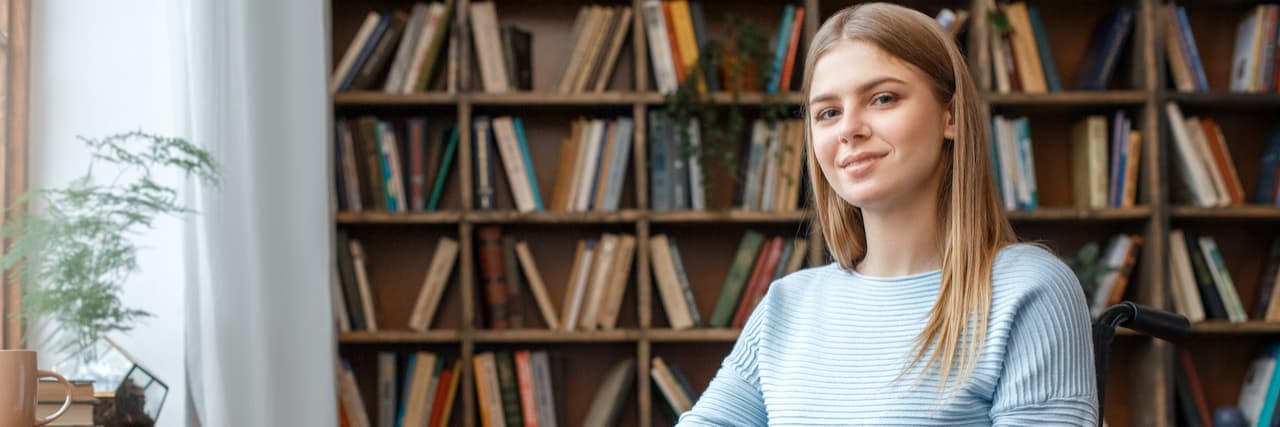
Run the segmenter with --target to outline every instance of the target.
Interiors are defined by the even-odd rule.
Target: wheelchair
[[[1128,301],[1124,301],[1105,310],[1092,324],[1092,336],[1094,347],[1094,355],[1099,417],[1099,426],[1103,425],[1106,379],[1109,350],[1115,335],[1116,328],[1122,326],[1141,334],[1176,343],[1191,331],[1189,321],[1182,315],[1141,305]]]

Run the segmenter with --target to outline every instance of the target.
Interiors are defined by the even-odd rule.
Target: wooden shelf
[[[504,211],[466,212],[465,217],[467,221],[478,223],[527,224],[614,224],[633,223],[641,217],[640,211],[630,210],[624,210],[616,212],[562,212],[554,211],[532,212]]]
[[[356,91],[354,92],[342,92],[333,95],[335,106],[342,106],[454,106],[461,98],[460,94],[452,93],[432,92],[408,94],[391,94],[375,91]]]
[[[1139,91],[1069,91],[1065,92],[1053,92],[1040,94],[1020,93],[999,93],[989,92],[982,95],[992,106],[1082,106],[1117,105],[1138,105],[1144,103],[1148,99],[1147,92]]]
[[[1166,92],[1164,98],[1169,101],[1173,101],[1185,106],[1204,107],[1256,108],[1280,108],[1280,94],[1274,93],[1246,93],[1212,92],[1206,93]]]
[[[448,224],[460,222],[463,216],[462,212],[454,211],[393,213],[389,212],[339,212],[334,215],[338,224]]]
[[[559,343],[582,342],[592,343],[636,341],[640,339],[641,334],[639,330],[630,329],[603,331],[580,331],[568,332],[543,329],[518,329],[516,330],[479,330],[473,332],[475,342],[480,343]]]
[[[469,93],[464,97],[474,105],[479,106],[629,106],[642,102],[643,95],[635,92],[576,93],[517,92],[507,93]]]
[[[705,329],[690,329],[682,330],[660,329],[653,329],[648,331],[648,337],[651,341],[658,342],[732,342],[736,341],[742,330],[734,328],[707,328]]]
[[[462,341],[462,333],[457,330],[430,330],[421,332],[415,331],[400,331],[388,331],[368,332],[358,331],[339,333],[339,343],[346,344],[377,344],[400,343],[457,343]]]
[[[1171,208],[1171,216],[1176,219],[1191,219],[1195,220],[1212,219],[1268,220],[1280,220],[1280,207],[1257,205],[1248,205],[1244,206],[1218,207],[1202,207],[1180,206]]]
[[[1148,206],[1140,206],[1131,208],[1114,208],[1097,210],[1070,208],[1043,208],[1032,210],[1008,211],[1007,215],[1011,221],[1023,222],[1046,221],[1118,221],[1148,219],[1152,216],[1152,209]]]
[[[803,222],[812,217],[812,212],[806,210],[789,212],[767,212],[735,210],[727,211],[690,211],[668,212],[649,212],[649,218],[654,223],[780,223]]]
[[[1232,323],[1227,321],[1217,320],[1212,320],[1193,324],[1192,331],[1192,335],[1245,335],[1268,334],[1280,334],[1280,322],[1252,321],[1254,320],[1238,323]]]
[[[799,105],[803,103],[803,94],[799,92],[788,92],[776,94],[766,94],[758,92],[746,92],[739,93],[737,103],[744,105],[760,105],[766,102]],[[641,102],[651,105],[662,105],[666,103],[666,99],[662,94],[655,92],[648,92],[641,95]],[[733,94],[729,92],[718,92],[710,94],[710,98],[714,103],[727,105],[733,103]]]

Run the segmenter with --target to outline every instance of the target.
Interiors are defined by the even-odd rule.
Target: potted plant
[[[33,189],[22,195],[14,206],[9,207],[2,235],[11,243],[0,260],[5,270],[25,287],[19,316],[27,322],[48,327],[44,342],[55,352],[75,354],[82,366],[91,366],[105,355],[100,337],[112,332],[128,332],[150,313],[125,306],[121,300],[122,287],[138,268],[137,256],[138,248],[130,237],[139,230],[151,227],[158,216],[193,213],[180,202],[175,185],[156,181],[154,174],[163,170],[175,170],[215,187],[219,182],[217,166],[209,153],[183,139],[132,131],[95,139],[80,137],[91,151],[92,157],[86,172],[63,187]],[[112,165],[110,180],[103,180],[94,172],[97,165]],[[117,383],[124,382],[127,372],[119,372]]]

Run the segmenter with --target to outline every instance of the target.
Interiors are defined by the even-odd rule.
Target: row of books
[[[599,239],[581,239],[576,246],[563,302],[558,312],[550,298],[541,274],[526,242],[518,242],[510,235],[504,236],[499,226],[484,226],[477,229],[480,272],[487,327],[498,330],[525,327],[524,316],[520,309],[525,282],[533,295],[543,319],[549,329],[566,331],[583,330],[611,330],[615,328],[630,277],[636,248],[636,238],[631,234],[604,233]]]
[[[721,291],[711,316],[704,324],[693,295],[676,239],[665,234],[658,234],[650,238],[650,260],[662,304],[672,329],[678,330],[705,326],[719,328],[732,327],[741,328],[755,307],[764,296],[773,281],[803,267],[807,253],[808,241],[802,238],[789,239],[778,236],[768,239],[759,232],[748,230],[744,235],[735,253],[732,264],[721,287]]]
[[[609,83],[620,54],[632,27],[633,9],[629,6],[610,6],[590,5],[580,7],[569,41],[567,56],[561,63],[561,68],[557,75],[555,91],[561,93],[603,92]]]
[[[1100,270],[1104,272],[1097,280],[1097,285],[1090,299],[1090,311],[1092,316],[1097,317],[1107,308],[1121,302],[1130,281],[1131,273],[1137,262],[1137,258],[1144,240],[1141,235],[1121,233],[1113,236],[1102,255],[1095,261],[1099,264]]]
[[[555,354],[544,351],[521,350],[513,353],[504,351],[480,353],[472,356],[480,424],[486,427],[525,426],[534,427],[551,427],[564,424],[563,395],[554,393],[553,384],[558,377],[557,372],[562,370]],[[596,389],[585,417],[580,425],[598,427],[617,425],[636,378],[636,364],[634,359],[628,358],[616,362],[603,377]]]
[[[342,360],[337,372],[339,425],[345,427],[369,427],[374,425],[371,420],[377,420],[377,427],[426,426],[448,426],[456,397],[457,387],[462,374],[460,360],[446,365],[443,357],[431,352],[417,352],[404,355],[402,364],[398,364],[396,352],[379,352],[377,360],[376,394],[373,408],[367,407],[361,394],[358,381],[348,361]]]
[[[448,37],[452,24],[453,0],[443,2],[415,3],[408,14],[401,10],[382,13],[373,10],[368,14],[336,66],[331,79],[330,88],[332,92],[355,90],[381,90],[387,93],[404,94],[427,91],[440,73],[439,69],[443,67],[447,76],[446,90],[453,92],[457,90],[457,68],[459,49],[457,37]],[[439,61],[442,52],[447,50],[446,62]]]
[[[1006,210],[1033,209],[1038,208],[1038,194],[1029,120],[1027,117],[1007,118],[1001,115],[994,115],[992,119],[991,146],[990,146],[992,165],[1000,198]]]
[[[404,355],[401,362],[395,352],[379,352],[377,356],[376,399],[373,409],[379,427],[428,426],[448,426],[456,397],[459,380],[462,375],[460,360],[449,363],[436,353],[422,351]],[[371,427],[370,408],[366,406],[355,375],[348,361],[343,360],[337,370],[339,425],[345,427]]]
[[[453,125],[440,127],[440,143],[432,144],[428,124],[428,118],[419,116],[407,118],[401,128],[393,121],[372,116],[360,116],[353,119],[340,118],[336,125],[334,153],[335,189],[338,210],[356,212],[364,211],[415,212],[437,210],[445,187],[458,144],[458,133]]]
[[[472,120],[477,140],[475,160],[476,166],[476,210],[492,210],[496,208],[495,158],[500,157],[505,170],[509,190],[518,211],[527,212],[548,210],[567,211],[618,211],[634,135],[634,122],[628,116],[613,120],[579,118],[573,122],[570,136],[562,142],[555,184],[549,203],[544,203],[530,156],[530,148],[525,135],[523,124],[519,118],[478,116]]]
[[[994,0],[988,0],[988,7],[992,12],[993,30],[988,41],[992,55],[992,67],[996,90],[1001,93],[1017,92],[1038,93],[1063,91],[1063,87],[1045,27],[1037,8],[1022,1],[1001,4],[997,9]],[[1078,64],[1073,85],[1076,90],[1105,90],[1120,61],[1120,56],[1132,30],[1134,15],[1132,8],[1121,5],[1094,28],[1084,55]]]
[[[1171,297],[1175,311],[1183,315],[1193,322],[1209,319],[1245,322],[1251,317],[1242,303],[1233,279],[1217,243],[1213,236],[1188,233],[1180,229],[1172,229],[1169,234],[1170,250],[1170,277]],[[1273,298],[1270,283],[1274,282],[1275,270],[1280,264],[1280,248],[1273,246],[1268,268],[1271,274],[1262,276],[1257,302],[1252,317],[1271,321],[1280,320],[1280,304],[1271,304]]]
[[[1265,347],[1252,361],[1242,380],[1236,404],[1248,425],[1261,427],[1280,426],[1280,416],[1277,412],[1277,406],[1280,402],[1280,367],[1277,363],[1280,359],[1280,345],[1273,344]],[[1189,352],[1180,355],[1189,361],[1183,366],[1175,366],[1190,371],[1184,374],[1187,378],[1187,400],[1179,395],[1178,405],[1183,406],[1182,413],[1185,418],[1202,421],[1200,405],[1204,399],[1203,391],[1191,387],[1192,383],[1198,386],[1199,380],[1190,381],[1194,376],[1194,367],[1185,367],[1191,364]]]
[[[469,7],[469,17],[473,45],[481,79],[481,87],[485,92],[498,93],[521,89],[528,90],[532,88],[531,68],[532,64],[532,36],[529,32],[514,26],[500,27],[494,2],[472,2]]]
[[[1250,92],[1257,93],[1277,91],[1276,81],[1277,73],[1277,22],[1280,17],[1280,6],[1261,4],[1254,7],[1240,22],[1237,27],[1237,36],[1232,59],[1231,76],[1229,89],[1233,92]]]
[[[1170,102],[1165,105],[1173,140],[1174,166],[1185,184],[1183,198],[1197,206],[1207,207],[1241,205],[1245,203],[1245,192],[1221,128],[1212,118],[1184,117],[1177,103]],[[1272,192],[1271,188],[1262,189],[1262,183],[1267,175],[1262,171],[1258,191]]]
[[[770,45],[773,56],[769,64],[762,64],[767,80],[763,88],[750,81],[731,82],[732,75],[727,73],[722,77],[719,70],[712,69],[711,59],[706,53],[710,36],[701,1],[671,0],[645,0],[641,6],[653,73],[659,92],[666,94],[672,93],[690,77],[697,79],[694,83],[700,92],[719,91],[726,87],[738,86],[745,91],[764,91],[774,93],[791,90],[792,75],[804,21],[805,8],[788,3],[783,7],[778,28]]]
[[[365,331],[374,332],[379,330],[374,294],[372,272],[377,271],[376,264],[370,261],[360,240],[348,236],[346,230],[338,229],[336,233],[336,260],[332,277],[332,294],[335,320],[340,331]],[[459,253],[459,242],[453,238],[442,237],[438,241],[429,262],[419,293],[416,298],[409,320],[408,329],[426,331],[433,320],[451,276]]]
[[[738,209],[771,212],[798,211],[802,184],[804,137],[803,120],[766,121],[758,118],[753,123],[750,139],[739,157],[739,180],[734,204]],[[703,168],[702,128],[699,120],[692,117],[685,125],[660,112],[651,111],[649,115],[649,149],[651,198],[653,209],[658,211],[689,210],[701,211],[707,209],[707,174]]]
[[[1107,117],[1102,115],[1089,115],[1072,126],[1072,159],[1073,193],[1075,204],[1078,208],[1094,209],[1132,207],[1136,199],[1137,179],[1141,157],[1141,132],[1135,128],[1125,111],[1117,109],[1108,129]]]

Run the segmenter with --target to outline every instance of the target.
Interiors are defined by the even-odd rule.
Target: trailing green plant
[[[711,39],[699,48],[699,59],[674,92],[666,96],[665,113],[677,124],[680,154],[684,158],[696,155],[704,169],[703,185],[709,189],[718,184],[709,171],[718,170],[731,177],[737,177],[738,149],[747,128],[740,94],[744,86],[764,88],[770,78],[773,53],[768,34],[750,19],[730,13],[725,15],[728,31],[727,46]],[[798,116],[798,112],[778,96],[764,92],[759,107],[761,119],[769,123],[785,118]],[[720,85],[728,90],[730,97],[728,105],[721,105],[712,94],[705,90],[709,74],[727,71]],[[700,144],[696,146],[691,143],[689,123],[694,118],[698,119],[701,135]],[[755,73],[749,72],[748,65],[755,65]]]
[[[155,180],[153,173],[163,169],[175,169],[208,185],[218,186],[218,167],[209,153],[181,138],[165,137],[134,131],[95,139],[79,137],[93,153],[88,170],[63,188],[32,189],[21,196],[16,204],[8,208],[3,234],[12,244],[0,259],[5,270],[26,287],[19,315],[25,320],[50,323],[48,341],[60,351],[90,348],[95,339],[103,333],[131,330],[140,319],[150,316],[148,312],[125,307],[120,298],[122,287],[130,275],[138,270],[137,247],[131,238],[141,228],[151,228],[157,216],[193,213],[179,201],[176,189]],[[94,166],[99,163],[115,165],[117,174],[108,184],[95,179]]]
[[[1091,300],[1097,291],[1100,279],[1104,275],[1119,269],[1099,262],[1100,251],[1098,242],[1088,242],[1074,255],[1063,257],[1063,261],[1071,268],[1077,277],[1087,297]]]

